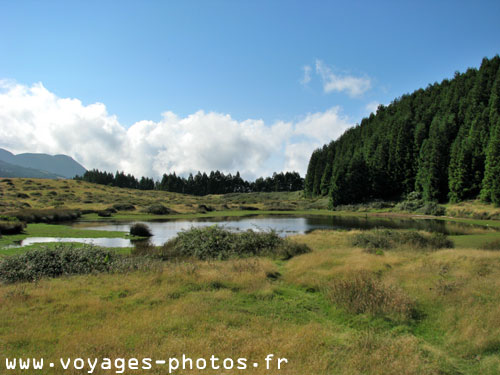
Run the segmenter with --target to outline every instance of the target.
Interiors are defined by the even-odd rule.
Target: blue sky
[[[263,120],[262,132],[282,121],[292,126],[288,138],[278,141],[280,153],[266,152],[256,161],[280,170],[305,164],[288,160],[296,144],[296,152],[307,153],[306,142],[311,149],[329,141],[318,136],[337,137],[347,124],[354,125],[378,103],[388,103],[400,95],[441,80],[469,67],[478,67],[483,57],[491,57],[500,52],[500,1],[345,1],[255,1],[0,1],[0,79],[7,83],[2,92],[12,92],[14,84],[28,90],[17,99],[24,111],[38,111],[35,115],[49,122],[60,122],[66,115],[51,111],[54,121],[28,103],[35,95],[33,85],[39,84],[57,100],[67,98],[80,100],[82,111],[95,103],[104,104],[106,121],[115,121],[119,133],[144,120],[166,127],[163,113],[169,111],[177,116],[177,126],[201,109],[205,115],[213,112],[235,120],[245,136],[245,120]],[[238,162],[205,164],[191,160],[193,165],[181,165],[168,159],[172,145],[156,145],[153,151],[144,146],[144,152],[156,152],[145,163],[158,163],[154,169],[122,162],[96,164],[87,154],[89,150],[64,148],[53,139],[36,142],[17,141],[6,129],[13,115],[0,106],[0,128],[4,130],[4,141],[0,140],[0,146],[19,151],[30,148],[43,152],[65,152],[84,160],[88,167],[122,168],[137,172],[159,174],[161,168],[176,168],[186,173],[199,168],[218,167],[229,171],[238,167]],[[316,125],[302,124],[335,108],[337,131],[321,132]],[[247,176],[268,172],[265,167],[252,169],[246,165]],[[165,135],[187,135],[178,129]],[[309,71],[309,79],[304,79],[304,69]],[[196,137],[196,126],[189,134]],[[88,129],[98,129],[99,125],[93,124]],[[19,124],[28,120],[15,118]],[[301,126],[313,131],[297,130]]]

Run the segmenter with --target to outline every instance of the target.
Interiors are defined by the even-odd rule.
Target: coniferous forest
[[[137,178],[132,175],[117,171],[114,175],[112,173],[93,169],[94,170],[84,172],[83,176],[77,176],[75,179],[104,185],[143,190],[157,190],[202,196],[210,194],[242,193],[253,192],[272,192],[295,191],[302,190],[304,185],[304,180],[297,172],[275,173],[270,177],[265,178],[261,177],[252,182],[243,179],[238,171],[235,175],[229,174],[225,174],[219,171],[213,171],[208,174],[199,172],[195,175],[190,174],[187,178],[181,176],[177,176],[175,172],[167,174],[163,174],[161,180],[157,181],[147,177]]]
[[[479,69],[470,68],[464,73],[456,72],[453,79],[447,79],[396,99],[388,106],[379,106],[377,112],[362,120],[360,124],[348,130],[338,139],[314,151],[310,159],[305,180],[305,192],[307,196],[329,196],[333,205],[356,203],[377,199],[390,200],[402,199],[411,192],[418,191],[426,201],[455,202],[477,198],[500,205],[500,56],[484,58]]]

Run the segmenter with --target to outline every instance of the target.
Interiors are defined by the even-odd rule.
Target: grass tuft
[[[384,316],[399,321],[403,321],[415,318],[417,315],[416,304],[403,290],[383,283],[367,272],[357,272],[348,275],[344,278],[334,280],[326,286],[326,293],[331,302],[341,307],[354,314],[369,314],[375,316]]]

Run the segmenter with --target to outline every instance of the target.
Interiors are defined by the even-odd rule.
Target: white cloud
[[[303,85],[307,85],[311,80],[311,70],[312,70],[311,66],[307,65],[302,67],[302,69],[304,73],[303,77],[300,82]]]
[[[79,99],[59,98],[39,83],[29,87],[0,80],[0,146],[14,152],[41,152],[53,154],[60,153],[70,155],[87,167],[110,171],[121,170],[139,176],[143,175],[157,177],[168,171],[184,175],[191,172],[217,170],[234,173],[239,170],[245,178],[251,179],[283,170],[297,170],[304,176],[309,158],[314,149],[336,137],[352,125],[347,117],[341,115],[341,110],[338,106],[322,112],[307,115],[298,122],[276,122],[268,125],[261,120],[250,119],[243,121],[238,121],[225,114],[200,111],[182,118],[171,112],[164,112],[160,121],[140,121],[127,128],[120,124],[117,117],[108,113],[104,104],[99,103],[84,105]]]
[[[316,73],[321,77],[323,84],[323,89],[325,93],[329,93],[333,91],[337,91],[340,92],[345,91],[352,97],[360,96],[371,88],[371,80],[367,77],[356,77],[348,75],[338,75],[332,72],[331,68],[322,61],[320,60],[316,60]]]
[[[373,113],[376,114],[378,107],[382,104],[376,101],[371,101],[373,102],[369,102],[365,107],[366,111],[368,111],[369,114]]]
[[[303,175],[305,173],[309,159],[313,150],[339,137],[342,133],[353,125],[346,116],[342,116],[340,107],[336,106],[324,112],[309,114],[303,119],[295,124],[294,129],[294,135],[301,137],[299,141],[293,138],[288,142],[285,148],[285,154],[286,158],[284,170],[299,170]]]

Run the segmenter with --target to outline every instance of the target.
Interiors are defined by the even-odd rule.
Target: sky
[[[16,1],[0,0],[0,146],[14,153],[39,152],[70,155],[89,169],[115,170],[158,178],[164,173],[186,174],[219,169],[227,173],[239,172],[248,179],[288,170],[305,174],[309,157],[314,149],[337,138],[348,128],[354,126],[381,104],[387,105],[397,97],[480,65],[482,58],[500,54],[500,1],[296,1],[292,0],[130,1]]]

